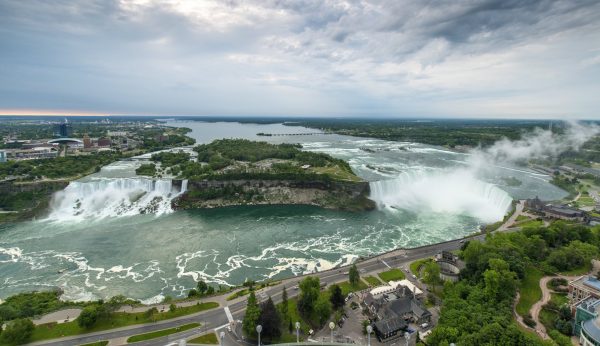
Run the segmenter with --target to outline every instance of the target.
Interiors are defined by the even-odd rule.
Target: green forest
[[[454,343],[461,345],[546,345],[535,334],[523,332],[515,322],[512,311],[517,291],[521,291],[521,295],[527,295],[530,288],[525,284],[529,276],[539,273],[543,275],[552,275],[559,272],[582,271],[589,271],[591,260],[599,254],[600,238],[600,228],[594,228],[557,221],[546,227],[530,227],[514,233],[500,233],[488,235],[485,242],[473,241],[466,243],[460,255],[467,265],[461,273],[461,280],[457,283],[446,282],[443,291],[443,303],[439,323],[427,340],[427,345],[447,345]],[[565,328],[566,323],[564,314],[559,314],[560,306],[544,307],[549,311],[558,310],[546,321],[549,334],[558,345],[570,345],[569,336],[572,332],[570,328]],[[527,324],[532,322],[528,316],[523,316]]]

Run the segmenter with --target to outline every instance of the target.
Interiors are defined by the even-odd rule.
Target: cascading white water
[[[171,200],[187,189],[187,181],[183,181],[180,189],[174,187],[171,180],[155,180],[143,178],[97,178],[90,181],[78,181],[72,182],[63,190],[56,193],[53,197],[51,204],[49,219],[60,220],[99,218],[141,214],[145,213],[162,214],[171,212]]]
[[[371,193],[371,199],[378,203],[379,208],[397,208],[418,211],[428,210],[434,212],[467,215],[478,219],[484,222],[493,222],[501,220],[507,211],[512,201],[511,197],[504,191],[492,184],[484,182],[478,179],[469,170],[452,170],[454,171],[428,173],[416,172],[404,173],[394,179],[374,182],[370,183]]]

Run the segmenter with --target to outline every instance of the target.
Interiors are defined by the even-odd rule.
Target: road
[[[99,341],[126,337],[179,326],[189,323],[202,323],[200,329],[204,331],[211,330],[225,325],[229,322],[223,307],[185,316],[175,319],[148,324],[131,326],[83,335],[68,337],[42,342],[33,343],[30,345],[42,345],[65,346],[77,345]],[[450,251],[459,249],[464,241],[459,239],[411,249],[399,249],[364,260],[356,263],[359,270],[364,273],[368,272],[383,271],[388,269],[388,265],[392,267],[404,267],[414,260],[435,255],[445,250]],[[267,296],[271,296],[275,302],[280,302],[283,285],[288,288],[288,294],[290,298],[298,295],[298,290],[293,288],[306,276],[298,276],[283,280],[280,284],[261,290]],[[328,271],[316,273],[310,275],[319,277],[322,283],[329,285],[338,282],[347,281],[348,275],[344,273],[348,268],[336,268]],[[195,329],[169,336],[131,345],[164,345],[175,340],[199,334],[199,329]],[[230,310],[234,320],[241,320],[246,306],[246,299],[242,298],[231,302],[228,307]],[[467,238],[471,240],[484,240],[484,234]],[[408,274],[409,279],[414,281]]]

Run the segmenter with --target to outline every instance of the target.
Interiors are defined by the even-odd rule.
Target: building
[[[107,131],[107,136],[110,137],[125,137],[127,136],[127,132],[125,131]]]
[[[83,145],[84,149],[87,149],[92,148],[93,144],[91,139],[86,133],[83,137]]]
[[[53,147],[36,147],[38,148],[26,149],[10,149],[6,150],[7,158],[10,157],[16,160],[41,159],[54,158],[58,156],[58,152],[57,148]]]
[[[57,124],[55,130],[55,136],[58,137],[70,137],[70,136],[72,132],[71,126],[68,122],[66,118],[65,121],[62,123]]]
[[[590,297],[595,298],[600,298],[600,280],[594,277],[590,276],[583,276],[579,278],[570,282],[568,286],[568,296],[571,306],[576,306],[580,302]]]
[[[448,251],[444,251],[435,257],[435,262],[439,265],[440,269],[440,279],[447,281],[457,282],[459,279],[459,274],[461,269],[464,268],[464,263],[459,260],[458,256]]]
[[[583,222],[588,222],[589,220],[587,213],[581,210],[564,205],[555,205],[541,201],[537,196],[536,198],[532,199],[527,199],[525,202],[525,208],[535,213],[543,216],[547,218]]]
[[[408,330],[409,323],[413,322],[418,324],[430,322],[432,315],[409,287],[397,284],[394,291],[382,290],[390,286],[378,287],[367,294],[362,303],[373,322],[372,326],[376,336],[380,342],[390,342],[403,336],[404,332]]]
[[[7,162],[7,156],[6,151],[0,151],[0,163]]]
[[[97,146],[100,147],[105,147],[103,148],[109,147],[111,146],[112,142],[109,138],[99,138],[97,142]]]
[[[580,336],[582,324],[586,321],[597,318],[600,310],[600,300],[592,297],[588,297],[576,305],[575,310],[574,335]]]

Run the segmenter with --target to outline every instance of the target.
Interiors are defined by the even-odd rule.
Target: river
[[[560,199],[567,194],[547,182],[547,176],[518,167],[492,167],[484,172],[474,171],[468,165],[468,154],[452,152],[443,148],[414,143],[392,142],[327,134],[261,137],[256,133],[315,133],[313,129],[275,124],[212,123],[166,120],[168,125],[189,127],[198,143],[206,143],[219,138],[244,138],[274,142],[302,143],[304,149],[325,153],[348,161],[356,174],[371,183],[372,197],[378,204],[378,210],[358,213],[334,211],[305,206],[260,206],[171,212],[168,201],[181,192],[166,180],[154,182],[134,177],[133,171],[141,162],[118,162],[103,168],[100,172],[73,183],[55,197],[48,217],[40,220],[0,225],[0,297],[4,298],[17,292],[61,286],[67,299],[84,300],[103,298],[121,294],[149,303],[159,301],[166,295],[181,296],[200,278],[212,284],[239,284],[248,279],[259,280],[308,273],[350,263],[358,257],[379,253],[399,247],[413,247],[456,238],[475,232],[481,224],[501,220],[513,198],[539,197],[543,199]],[[147,214],[139,213],[140,205],[148,204],[151,196],[162,196],[164,203]],[[507,183],[509,176],[522,182],[518,187]]]

